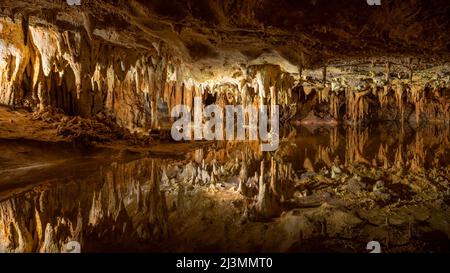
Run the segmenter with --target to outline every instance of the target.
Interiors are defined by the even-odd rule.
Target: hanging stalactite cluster
[[[258,105],[280,105],[280,121],[285,122],[293,118],[301,120],[315,119],[315,122],[325,122],[333,124],[343,120],[353,125],[374,120],[405,120],[419,122],[426,120],[449,121],[449,79],[444,77],[423,81],[412,81],[412,71],[408,79],[388,79],[381,81],[375,77],[356,80],[343,77],[327,77],[327,69],[323,69],[323,76],[321,80],[285,72],[279,64],[242,65],[234,75],[216,80],[196,81],[191,75],[181,59],[176,58],[164,43],[155,44],[152,49],[133,49],[109,43],[85,31],[60,30],[53,26],[30,25],[28,20],[4,18],[0,20],[0,104],[16,107],[26,107],[37,112],[46,111],[50,108],[58,108],[68,115],[91,117],[101,113],[111,116],[118,125],[131,131],[145,133],[153,129],[160,129],[168,119],[171,110],[175,105],[182,104],[192,108],[194,97],[202,97],[205,104],[217,103],[222,106],[227,104]]]
[[[319,116],[323,121],[328,118],[346,122],[353,125],[373,121],[411,121],[417,124],[424,121],[438,121],[449,122],[450,99],[449,95],[450,85],[450,80],[445,78],[433,79],[428,81],[420,80],[416,82],[409,80],[393,79],[389,81],[381,81],[371,78],[361,80],[356,85],[348,84],[344,77],[336,77],[324,85],[320,82],[309,79],[300,81],[298,88],[299,108],[306,108],[303,112],[298,113],[297,118],[309,121],[308,113],[313,112],[315,117]]]

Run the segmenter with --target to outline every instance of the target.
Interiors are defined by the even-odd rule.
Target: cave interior
[[[365,252],[368,241],[380,241],[384,252],[450,252],[450,4],[449,0],[382,0],[380,5],[369,5],[367,0],[222,0],[97,0],[66,1],[62,0],[0,0],[0,252],[68,252],[68,242],[78,242],[82,250],[88,252],[256,252]],[[278,139],[277,150],[262,151],[262,138],[247,139],[253,125],[244,115],[244,139],[196,139],[196,124],[182,129],[188,138],[177,141],[173,135],[173,125],[177,117],[172,110],[180,105],[196,110],[196,100],[201,101],[200,112],[210,105],[260,108],[267,104],[270,117],[276,112],[280,130],[269,134]],[[200,114],[199,121],[207,123],[207,117]]]

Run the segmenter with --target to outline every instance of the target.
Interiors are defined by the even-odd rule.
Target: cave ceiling
[[[239,1],[233,0],[188,0],[178,1],[156,0],[106,1],[82,0],[81,6],[69,6],[66,1],[44,0],[28,0],[10,1],[0,0],[0,16],[22,21],[26,24],[55,28],[61,31],[70,30],[87,32],[86,39],[99,39],[105,43],[137,50],[159,51],[162,45],[170,49],[172,55],[185,65],[197,80],[209,80],[219,76],[232,77],[244,67],[254,64],[278,64],[284,71],[295,74],[301,69],[320,69],[323,65],[339,67],[353,66],[384,67],[387,61],[400,65],[413,66],[417,69],[428,68],[446,63],[450,58],[450,4],[448,0],[427,1],[423,0],[397,1],[382,0],[382,6],[369,6],[365,0],[334,1],[316,0],[284,0],[280,1],[258,0]]]

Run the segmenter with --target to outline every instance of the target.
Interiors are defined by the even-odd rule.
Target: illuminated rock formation
[[[192,9],[191,2],[173,4],[132,2],[114,4],[107,1],[88,2],[76,7],[44,0],[30,6],[27,1],[0,4],[3,8],[0,20],[0,104],[16,107],[25,107],[40,112],[52,107],[61,109],[65,114],[89,117],[102,113],[112,117],[117,124],[133,132],[146,133],[150,130],[163,128],[172,108],[178,104],[192,105],[193,97],[200,96],[209,103],[228,104],[279,104],[281,108],[280,120],[284,123],[292,119],[298,122],[335,124],[339,122],[358,124],[376,120],[395,120],[412,122],[418,124],[425,120],[449,122],[449,80],[448,53],[444,39],[435,39],[433,52],[424,40],[428,29],[409,30],[403,33],[391,27],[387,43],[383,45],[361,44],[348,33],[333,26],[306,21],[311,28],[323,33],[324,37],[296,24],[291,19],[308,17],[301,12],[297,14],[292,10],[308,8],[312,18],[322,16],[317,11],[333,9],[335,14],[340,14],[335,23],[345,29],[360,27],[360,23],[346,17],[355,9],[364,10],[368,22],[373,24],[373,34],[362,27],[359,40],[381,39],[380,35],[390,27],[418,21],[433,10],[428,3],[417,2],[417,14],[410,18],[400,3],[371,13],[369,8],[362,9],[359,3],[332,4],[280,3],[278,9],[287,18],[284,25],[263,16],[272,5],[266,0],[259,4],[251,1],[242,7],[227,2],[215,4],[206,1],[200,5],[205,11]],[[441,17],[432,17],[443,38],[449,29]],[[431,54],[417,54],[409,49],[409,43]],[[394,15],[398,18],[396,24],[384,18]],[[233,11],[240,16],[228,18],[224,15]],[[278,45],[288,38],[293,44]],[[103,14],[106,9],[117,22]],[[34,9],[44,9],[41,15],[34,13]],[[11,12],[18,7],[24,8],[21,12]],[[402,56],[396,55],[395,51],[404,52]],[[389,49],[389,43],[396,44]]]
[[[327,250],[360,252],[370,240],[382,240],[386,251],[448,251],[449,225],[449,203],[450,42],[449,0],[384,1],[382,6],[369,6],[365,0],[334,1],[326,0],[247,0],[151,0],[81,0],[80,5],[62,0],[0,0],[0,252],[67,252],[69,241],[79,241],[82,251],[188,251],[271,252]],[[268,106],[270,114],[279,106],[280,134],[279,150],[262,152],[259,141],[218,141],[173,143],[169,136],[173,120],[171,110],[180,103],[194,109],[194,98],[200,98],[203,105]]]

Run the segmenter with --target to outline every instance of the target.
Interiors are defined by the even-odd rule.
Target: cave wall
[[[84,28],[72,29],[60,28],[54,25],[30,24],[29,19],[0,18],[0,104],[15,107],[26,107],[33,111],[44,111],[50,107],[61,109],[65,114],[91,117],[103,112],[113,117],[117,124],[131,131],[145,132],[149,129],[161,127],[161,123],[175,105],[182,104],[192,107],[194,96],[202,96],[205,102],[215,102],[222,106],[226,104],[280,104],[280,121],[285,122],[293,118],[300,121],[315,121],[335,123],[342,121],[352,124],[377,120],[405,120],[417,123],[424,121],[450,121],[450,77],[427,79],[420,76],[418,81],[393,77],[381,82],[377,77],[345,80],[330,74],[328,78],[324,69],[324,79],[312,78],[285,71],[278,64],[244,64],[231,76],[219,79],[213,74],[210,80],[198,81],[192,78],[188,70],[192,68],[170,50],[170,46],[161,42],[150,48],[132,48],[110,42]]]
[[[448,123],[450,119],[450,81],[448,77],[427,79],[422,74],[417,81],[394,78],[381,82],[375,77],[367,77],[362,79],[356,84],[349,84],[338,78],[333,78],[325,82],[315,83],[311,80],[305,80],[294,88],[294,93],[298,102],[298,110],[295,118],[305,123],[324,122],[331,123],[339,121],[354,125],[376,121],[400,121],[407,122],[417,125],[424,122],[441,122]]]
[[[168,71],[168,66],[172,67],[170,56],[163,52],[138,50],[105,43],[100,39],[91,39],[86,32],[61,30],[49,27],[33,26],[22,27],[23,22],[15,22],[11,19],[0,19],[1,30],[0,43],[0,104],[19,107],[24,106],[36,111],[43,111],[48,107],[59,108],[69,115],[79,115],[85,117],[90,117],[104,111],[114,116],[118,124],[132,131],[138,128],[150,128],[157,115],[157,97],[163,97],[166,81],[177,81]]]
[[[113,115],[118,124],[132,131],[158,127],[176,104],[184,104],[192,108],[194,96],[201,96],[206,102],[209,96],[215,96],[214,102],[222,106],[226,104],[242,104],[276,103],[288,106],[294,80],[288,73],[282,72],[279,65],[266,65],[250,67],[230,83],[225,81],[199,83],[185,75],[179,61],[170,54],[161,43],[153,50],[141,50],[114,45],[99,38],[93,38],[85,31],[60,30],[56,27],[24,25],[24,20],[4,18],[0,20],[2,35],[0,39],[1,52],[0,104],[16,107],[27,107],[33,111],[44,111],[49,107],[58,108],[70,115],[79,115],[83,117],[91,117],[101,112]]]

